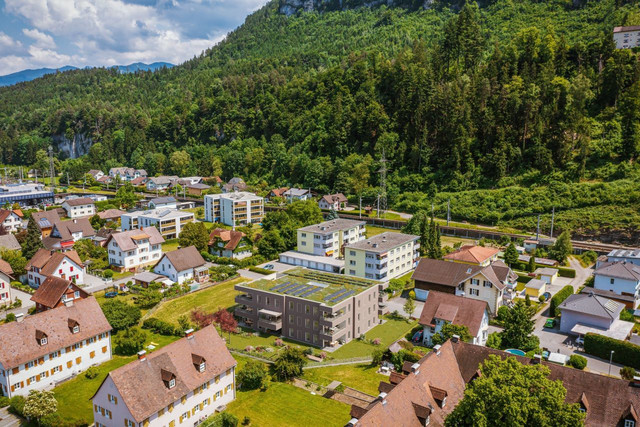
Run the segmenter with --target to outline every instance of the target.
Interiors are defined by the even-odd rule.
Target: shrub
[[[596,261],[598,256],[596,252],[589,250],[581,255],[582,260],[586,265],[590,265],[594,263]]]
[[[486,346],[492,348],[497,349],[501,349],[502,345],[502,340],[501,336],[499,332],[494,332],[490,334],[489,335],[487,339]]]
[[[500,321],[504,321],[505,320],[507,315],[508,315],[509,309],[507,306],[503,305],[498,308],[496,319]]]
[[[306,355],[311,355],[313,354],[313,350],[310,348],[305,348],[303,352]]]
[[[180,336],[181,332],[171,324],[165,321],[155,318],[149,318],[144,321],[142,327],[144,329],[148,329],[155,333],[166,336]]]
[[[208,427],[236,427],[238,424],[238,418],[228,412],[225,411],[213,417],[210,421],[205,424]]]
[[[383,359],[384,354],[384,350],[382,349],[375,349],[372,353],[372,360],[371,364],[374,366],[379,366],[381,363]]]
[[[577,355],[573,354],[575,355],[571,355],[569,359],[567,364],[577,369],[582,370],[587,366],[587,360],[584,356]]]
[[[635,318],[632,312],[633,311],[627,310],[629,309],[625,309],[621,311],[620,316],[620,320],[632,322],[635,322]]]
[[[575,278],[576,276],[576,272],[574,269],[563,267],[556,267],[559,271],[558,273],[559,277],[571,278]]]
[[[10,402],[10,398],[9,398],[5,396],[0,396],[0,408],[3,408],[9,406]]]
[[[88,368],[86,372],[85,373],[85,377],[88,379],[92,379],[96,378],[99,374],[99,370],[97,367],[93,366],[89,368]]]
[[[627,366],[626,366],[620,369],[620,375],[623,379],[628,380],[633,380],[634,376],[638,375],[637,374],[636,370],[634,368]]]
[[[139,308],[118,299],[114,299],[103,303],[102,308],[103,312],[109,323],[116,331],[125,329],[138,323],[141,316],[141,312]]]
[[[242,425],[246,426],[250,425],[251,422],[250,417],[246,416],[243,418]]]
[[[15,396],[10,399],[9,410],[11,412],[16,415],[21,416],[23,416],[24,407],[26,402],[26,399],[22,396]]]
[[[282,339],[278,338],[274,340],[274,346],[279,347],[285,346],[284,345],[284,343]]]
[[[103,271],[103,276],[108,279],[112,278],[114,276],[114,272],[110,269],[107,269]]]
[[[559,314],[556,310],[559,305],[574,292],[572,285],[568,285],[563,287],[560,291],[553,296],[550,301],[550,316],[553,317],[557,316]]]
[[[584,349],[586,353],[607,360],[610,358],[612,349],[614,352],[613,357],[613,361],[617,363],[632,367],[636,369],[640,369],[640,346],[627,341],[622,341],[596,334],[587,333],[584,340]]]
[[[115,336],[116,352],[121,355],[133,355],[142,350],[146,339],[146,333],[137,327],[132,327],[132,328],[122,331]]]
[[[324,360],[325,359],[329,356],[328,355],[326,352],[323,351],[319,353],[319,357]]]
[[[264,363],[252,360],[249,360],[246,364],[237,374],[237,380],[240,385],[242,390],[253,390],[267,386],[270,379],[268,373],[267,369]]]
[[[414,290],[411,290],[408,295],[409,299],[415,299],[416,295]]]
[[[540,303],[541,304],[542,304],[546,301],[546,297],[543,295],[541,295],[538,299]]]
[[[8,313],[5,318],[5,323],[8,323],[16,321],[16,317],[14,313]]]
[[[382,341],[381,338],[376,338],[372,340],[372,344],[378,346],[380,345]]]

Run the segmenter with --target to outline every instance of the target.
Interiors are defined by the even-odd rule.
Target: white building
[[[150,209],[158,209],[162,208],[167,209],[177,209],[177,200],[171,196],[165,197],[158,197],[150,200],[148,205]]]
[[[610,263],[613,262],[625,262],[633,264],[640,266],[640,249],[615,249],[610,252],[606,257],[606,261],[597,263],[596,268],[600,268],[600,265],[606,262]]]
[[[366,239],[366,222],[346,219],[335,219],[301,228],[297,230],[297,250],[304,253],[319,256],[324,256],[336,258],[343,258],[343,247]]]
[[[0,259],[0,306],[12,303],[11,293],[11,289],[10,285],[11,281],[11,274],[13,274],[13,271],[10,265],[4,260]]]
[[[232,226],[236,226],[261,223],[264,213],[264,198],[248,192],[233,192],[213,195],[205,195],[204,199],[205,209],[205,221],[210,222],[217,222]]]
[[[138,228],[155,227],[159,230],[164,239],[171,239],[179,237],[183,227],[188,223],[195,221],[195,215],[191,212],[174,209],[162,208],[153,210],[139,211],[123,214],[121,218],[121,230],[125,231]]]
[[[345,247],[345,274],[365,278],[386,281],[403,275],[415,268],[419,257],[419,246],[418,242],[419,236],[392,232],[385,232],[374,237],[351,244]]]
[[[283,195],[288,202],[303,201],[311,199],[312,195],[310,190],[306,189],[294,188],[290,188],[283,193]]]
[[[219,411],[235,399],[235,371],[236,363],[213,325],[195,332],[188,330],[185,337],[147,355],[144,350],[140,352],[137,360],[110,372],[92,398],[95,427],[127,426],[131,427],[194,426]]]
[[[159,177],[150,178],[147,182],[146,185],[147,190],[152,191],[162,191],[167,189],[171,186],[173,182],[177,181],[180,178],[176,176],[161,176]]]
[[[147,227],[140,229],[135,229],[110,235],[106,243],[110,265],[115,268],[121,271],[135,271],[146,266],[155,265],[160,259],[162,255],[162,244],[165,240],[160,234],[157,228],[153,227]]]
[[[27,272],[28,283],[32,288],[37,288],[45,281],[47,277],[52,276],[72,281],[74,283],[79,285],[84,284],[85,267],[76,251],[72,250],[64,252],[54,252],[43,248],[38,250],[28,263],[25,268]]]
[[[617,49],[628,49],[636,47],[640,47],[640,26],[628,26],[626,27],[615,27],[613,31],[613,38]]]
[[[56,384],[93,366],[98,365],[111,359],[110,326],[95,298],[89,298],[75,301],[72,305],[57,308],[26,317],[22,320],[0,325],[0,335],[3,343],[0,347],[0,388],[5,396],[11,397],[17,395],[27,396],[30,390],[40,390],[53,388]]]
[[[199,282],[203,282],[209,278],[208,272],[208,268],[205,261],[195,246],[190,246],[185,248],[181,248],[164,254],[162,258],[154,268],[154,272],[167,277],[175,283],[181,284],[187,281],[192,280]]]
[[[11,233],[19,231],[23,228],[23,215],[21,210],[14,210],[0,209],[0,225],[2,225],[6,231]]]
[[[119,167],[117,168],[111,168],[109,172],[109,176],[113,178],[118,177],[124,181],[131,181],[134,179],[141,177],[147,177],[147,172],[143,169],[138,169],[123,167]]]
[[[95,215],[96,211],[95,205],[93,199],[82,197],[84,198],[78,198],[65,200],[62,204],[62,208],[66,211],[68,217],[73,219],[76,218]]]
[[[635,298],[634,309],[640,301],[640,266],[625,261],[619,262],[611,262],[600,265],[594,272],[594,288],[601,290],[610,291],[618,295],[622,295]]]

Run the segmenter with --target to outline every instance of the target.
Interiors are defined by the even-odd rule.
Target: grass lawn
[[[476,242],[474,239],[470,239],[455,237],[445,236],[441,236],[441,242],[442,246],[447,246],[454,247],[455,244],[460,243],[463,245],[466,244],[473,244]]]
[[[186,295],[176,299],[161,303],[160,307],[152,316],[177,325],[179,317],[184,314],[188,315],[191,310],[197,307],[200,307],[207,312],[211,312],[220,307],[229,308],[235,305],[235,296],[240,293],[233,289],[234,285],[246,280],[242,278],[237,278],[222,284],[213,286],[201,291],[197,291]]]
[[[82,373],[73,379],[66,382],[57,387],[53,390],[58,403],[58,412],[64,420],[73,421],[79,421],[83,420],[90,424],[93,419],[92,404],[90,399],[96,391],[108,373],[136,359],[135,355],[126,357],[114,355],[111,360],[98,366],[99,374],[96,378],[89,379]],[[146,346],[152,342],[158,344],[157,348],[160,348],[178,339],[178,337],[170,337],[153,334],[146,330],[147,336]]]
[[[264,392],[257,390],[243,392],[238,390],[236,400],[230,403],[227,408],[227,412],[234,414],[241,422],[245,416],[250,418],[251,426],[257,427],[266,426],[304,426],[321,425],[325,427],[335,426],[340,427],[345,425],[350,419],[350,407],[345,404],[318,396],[289,384],[275,382],[270,384],[269,388]]]
[[[316,353],[320,350],[315,347],[303,345],[303,343],[285,338],[281,338],[277,335],[265,334],[261,334],[261,336],[255,336],[253,335],[246,337],[239,334],[232,334],[231,337],[229,347],[236,349],[243,350],[248,346],[259,347],[257,346],[272,347],[277,350],[277,347],[274,346],[274,341],[279,338],[287,345],[299,347],[303,349],[312,348]],[[270,353],[264,352],[259,356],[266,358],[271,359],[276,357],[276,352]],[[244,332],[254,333],[256,331],[249,329],[244,329]],[[228,340],[228,334],[223,336]]]
[[[409,323],[405,320],[399,320],[387,319],[386,323],[376,326],[364,335],[369,340],[377,338],[381,338],[381,346],[375,346],[364,341],[354,340],[343,346],[329,355],[334,359],[347,359],[357,357],[361,357],[370,356],[373,351],[377,348],[386,348],[396,340],[404,336],[414,328],[417,324],[417,320],[413,321]]]
[[[400,230],[386,228],[369,225],[366,225],[366,237],[369,238],[373,237],[373,236],[381,234],[385,232],[400,232]]]
[[[333,380],[341,381],[344,385],[374,396],[379,395],[378,386],[381,381],[388,381],[388,377],[376,372],[378,366],[372,366],[369,364],[359,364],[355,365],[347,365],[333,366],[321,368],[305,369],[303,378],[309,381],[325,386],[329,385]]]
[[[178,239],[169,239],[162,244],[162,250],[164,253],[176,250],[179,246],[179,242]]]

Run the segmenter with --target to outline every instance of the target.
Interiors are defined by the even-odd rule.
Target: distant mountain
[[[29,69],[2,76],[0,76],[0,86],[8,86],[22,82],[29,81],[39,78],[45,75],[72,70],[77,70],[79,67],[69,66],[65,66],[57,69],[48,68],[34,69]],[[156,62],[149,64],[138,62],[127,65],[118,65],[113,67],[118,69],[122,73],[127,73],[139,71],[145,71],[149,70],[153,71],[165,67],[170,68],[174,66],[173,64],[165,62]],[[88,69],[93,67],[84,67]]]

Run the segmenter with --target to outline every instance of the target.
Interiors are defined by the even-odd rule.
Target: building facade
[[[633,48],[640,47],[640,26],[629,26],[625,27],[615,27],[613,31],[613,38],[616,45],[616,49],[629,49]]]
[[[163,238],[168,239],[172,239],[177,238],[185,225],[195,221],[195,215],[191,212],[178,210],[176,209],[163,208],[159,209],[143,211],[139,211],[123,214],[121,218],[121,229],[124,231],[140,228],[154,227],[158,229]]]
[[[91,297],[76,302],[69,306],[65,306],[26,317],[23,321],[0,325],[0,335],[5,343],[14,343],[0,346],[0,387],[4,395],[11,397],[17,395],[27,396],[30,390],[52,389],[55,384],[65,379],[83,372],[91,366],[98,365],[111,359],[110,326],[96,300]]]
[[[201,283],[209,279],[208,268],[205,261],[202,256],[198,251],[195,246],[191,246],[165,253],[154,269],[155,273],[165,276],[175,283],[182,284],[189,281],[195,281]]]
[[[23,215],[21,210],[12,210],[0,209],[0,225],[8,232],[13,233],[21,230],[23,226],[22,222],[23,220]]]
[[[205,213],[205,221],[210,222],[217,222],[232,226],[238,226],[250,224],[257,224],[261,223],[264,216],[264,198],[248,192],[232,192],[223,194],[209,195],[204,195]]]
[[[419,236],[390,232],[386,232],[369,239],[347,245],[345,249],[345,274],[363,278],[386,281],[403,275],[414,269],[419,258]]]
[[[109,263],[112,267],[120,271],[135,271],[146,266],[155,265],[160,259],[162,255],[162,244],[165,240],[160,234],[157,228],[153,227],[140,228],[110,235],[107,241],[106,246],[108,251]]]
[[[36,313],[57,308],[72,303],[77,300],[88,298],[89,294],[71,281],[53,276],[49,276],[38,288],[30,299],[36,303]]]
[[[10,184],[8,185],[0,185],[0,206],[17,203],[22,207],[35,206],[42,204],[54,204],[54,195],[52,191],[46,190],[43,184]]]
[[[253,243],[243,232],[216,228],[210,234],[210,238],[208,246],[210,254],[221,257],[225,257],[235,259],[243,259],[252,256]]]
[[[11,281],[11,276],[10,276],[13,272],[11,266],[4,260],[0,259],[0,306],[3,306],[12,303],[11,289],[10,285]]]
[[[66,212],[68,217],[73,219],[82,217],[91,216],[95,215],[96,211],[95,205],[93,200],[88,198],[82,197],[84,198],[78,198],[67,200],[63,202],[62,207]]]
[[[47,278],[51,276],[67,280],[79,285],[84,284],[85,267],[77,253],[72,250],[64,252],[56,252],[45,249],[39,249],[26,266],[28,285],[34,288],[38,288]]]
[[[339,258],[344,258],[344,246],[365,240],[366,236],[366,222],[346,219],[336,219],[301,228],[297,230],[297,251],[312,255]]]
[[[601,290],[610,291],[618,295],[632,297],[634,300],[634,308],[640,301],[640,266],[626,261],[618,261],[601,264],[594,272],[594,288]]]

